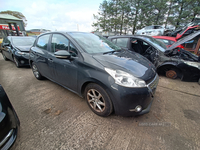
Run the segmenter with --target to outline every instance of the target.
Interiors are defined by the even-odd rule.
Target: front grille
[[[159,76],[156,74],[155,78],[148,84],[148,86],[152,91],[157,87],[159,80]]]

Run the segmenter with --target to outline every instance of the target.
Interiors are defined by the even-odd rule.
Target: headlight
[[[200,69],[200,63],[194,62],[184,61],[184,63],[190,66],[196,67],[196,68]]]
[[[114,79],[116,84],[126,87],[146,87],[146,85],[145,81],[141,80],[142,79],[137,78],[130,74],[126,72],[119,70],[112,70],[114,69],[105,68],[105,71],[109,73]]]
[[[23,52],[17,51],[17,53],[21,55],[25,55],[25,53]]]

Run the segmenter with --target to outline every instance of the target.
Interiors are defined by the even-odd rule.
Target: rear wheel
[[[86,99],[89,106],[94,113],[100,116],[101,116],[105,117],[110,115],[112,113],[113,109],[112,103],[108,95],[104,89],[100,86],[98,84],[92,83],[88,85],[85,90],[85,99]]]
[[[35,63],[33,61],[32,66],[32,70],[34,75],[38,80],[42,80],[43,78],[43,77],[39,71]]]
[[[7,57],[3,54],[3,53],[2,51],[2,55],[5,61],[8,61]]]

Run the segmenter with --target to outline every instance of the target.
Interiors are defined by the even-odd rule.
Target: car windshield
[[[84,52],[91,53],[101,53],[110,52],[114,51],[121,50],[121,48],[117,46],[110,41],[103,37],[99,36],[96,35],[91,33],[75,32],[70,32],[69,34],[73,39],[77,41],[77,43],[86,51]]]
[[[35,40],[35,38],[29,37],[15,37],[17,38],[13,37],[12,36],[12,41],[15,46],[32,46]]]
[[[166,45],[162,42],[154,38],[150,37],[148,37],[144,38],[158,49],[163,52],[165,52],[166,48],[167,49]]]

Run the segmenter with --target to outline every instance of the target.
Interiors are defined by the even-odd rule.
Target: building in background
[[[11,15],[7,14],[0,14],[0,45],[3,39],[3,37],[10,35],[24,35],[26,34],[23,22],[23,20],[15,17]]]

